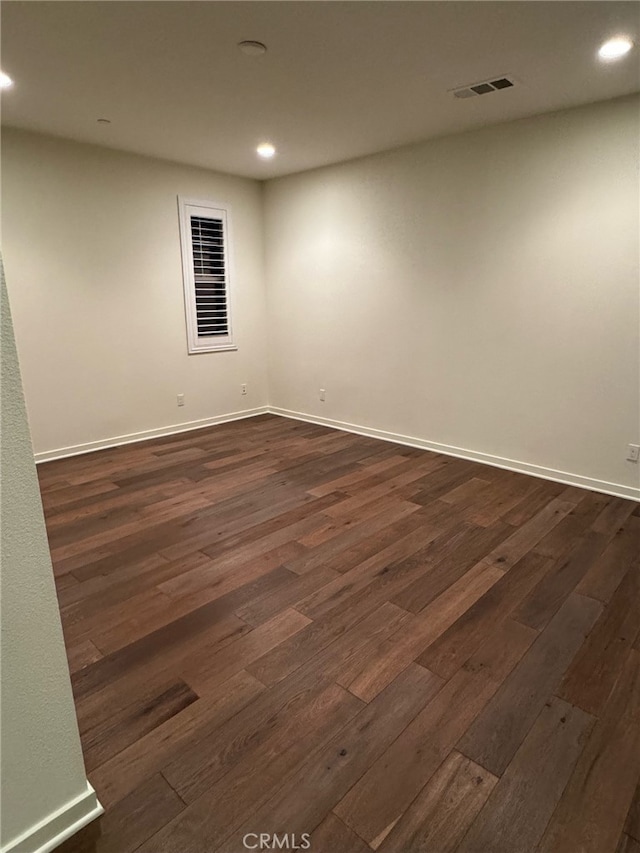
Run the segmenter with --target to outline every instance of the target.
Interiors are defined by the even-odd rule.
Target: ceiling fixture
[[[271,159],[275,155],[276,151],[275,147],[271,143],[266,142],[259,144],[256,150],[258,155],[259,156],[264,159]]]
[[[3,89],[9,88],[13,85],[13,81],[11,77],[4,72],[0,72],[0,88]]]
[[[628,37],[616,37],[609,40],[602,45],[598,51],[600,58],[606,61],[620,58],[628,53],[633,46],[633,42]]]
[[[238,43],[239,50],[246,55],[255,56],[263,55],[267,52],[267,48],[265,44],[261,42],[253,40],[244,40]]]
[[[453,90],[452,91],[454,97],[459,98],[468,98],[489,93],[490,92],[497,91],[510,88],[514,86],[513,78],[503,77],[498,78],[485,81]]]

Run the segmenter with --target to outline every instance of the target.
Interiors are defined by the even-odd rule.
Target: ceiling
[[[157,2],[149,0],[134,2],[11,2],[2,3],[2,68],[16,83],[3,93],[2,118],[5,124],[261,179],[308,169],[444,134],[627,94],[640,89],[639,46],[620,61],[606,64],[597,59],[597,48],[607,38],[624,32],[640,43],[640,4],[633,2],[418,2]],[[470,99],[454,99],[450,89],[511,74],[517,86]],[[264,57],[244,56],[236,45],[242,39],[260,40],[269,47]],[[271,139],[279,151],[271,162],[260,161],[254,153],[257,143]],[[97,124],[97,118],[110,118],[111,124]]]

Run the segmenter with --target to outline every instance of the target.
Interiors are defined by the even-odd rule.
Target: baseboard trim
[[[269,408],[264,406],[198,420],[109,438],[34,454],[36,464],[88,453],[99,450],[117,447],[123,445],[205,428],[214,425],[257,416],[263,414],[269,413]]]
[[[98,817],[103,814],[104,810],[97,798],[96,793],[92,786],[87,782],[87,790],[70,801],[11,842],[6,846],[2,848],[1,853],[50,853],[72,836]]]
[[[326,418],[275,407],[269,407],[270,413],[310,423],[332,427],[344,431],[408,446],[432,451],[442,454],[477,462],[519,473],[523,473],[536,477],[640,502],[640,488],[612,483],[519,461],[412,437]]]
[[[640,488],[612,483],[489,454],[359,425],[272,406],[263,406],[208,418],[124,435],[35,454],[35,460],[37,464],[161,437],[168,436],[269,413],[297,420],[331,427],[339,430],[431,451],[549,480],[640,502]]]

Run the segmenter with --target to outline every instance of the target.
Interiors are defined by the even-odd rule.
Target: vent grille
[[[492,92],[510,88],[515,85],[513,78],[507,77],[499,77],[490,80],[477,83],[467,86],[452,90],[453,96],[456,98],[463,99],[486,94]]]

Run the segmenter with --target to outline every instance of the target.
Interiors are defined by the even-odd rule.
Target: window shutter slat
[[[196,302],[196,320],[198,337],[225,335],[229,333],[227,306],[227,286],[225,264],[225,246],[224,223],[221,219],[199,216],[191,214],[190,218],[193,264],[194,285]]]

